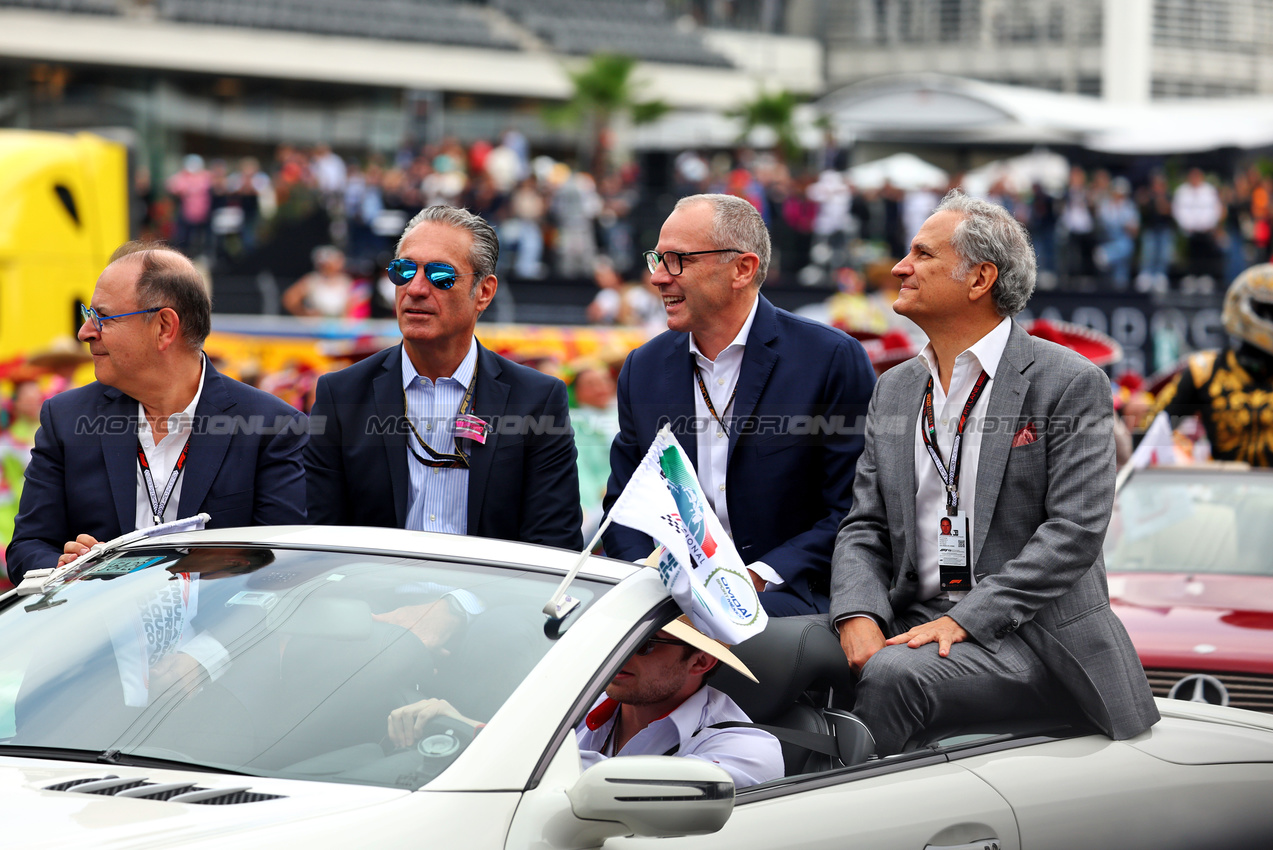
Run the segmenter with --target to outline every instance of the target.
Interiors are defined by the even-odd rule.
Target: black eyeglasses
[[[114,315],[102,315],[92,307],[81,304],[79,310],[82,322],[91,322],[98,333],[102,333],[104,322],[134,315],[155,313],[161,311],[165,307],[156,307]]]
[[[647,656],[651,654],[659,644],[682,646],[689,646],[685,641],[654,636],[650,638],[640,647],[634,653],[634,655],[641,656]]]
[[[666,251],[661,254],[652,250],[642,253],[650,273],[655,273],[661,260],[669,274],[675,276],[680,275],[683,270],[683,258],[689,256],[713,254],[730,252],[745,253],[739,249],[717,249],[704,251],[686,252]]]
[[[423,271],[425,277],[436,289],[447,290],[453,287],[459,277],[477,275],[479,272],[460,273],[451,265],[439,262],[431,262],[421,265],[412,260],[399,258],[390,262],[386,269],[390,281],[397,286],[405,286],[412,282],[418,272]]]

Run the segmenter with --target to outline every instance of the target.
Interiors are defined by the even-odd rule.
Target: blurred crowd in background
[[[648,179],[635,163],[599,176],[532,152],[521,134],[509,130],[501,138],[464,145],[453,139],[401,153],[390,162],[379,156],[343,157],[324,145],[309,149],[281,146],[270,163],[186,156],[181,170],[157,180],[138,173],[134,216],[139,230],[205,259],[213,273],[244,274],[270,268],[281,274],[313,267],[318,276],[283,304],[290,312],[336,316],[392,315],[391,300],[376,295],[377,271],[391,255],[406,218],[425,205],[462,205],[489,220],[501,234],[501,277],[515,281],[580,280],[594,275],[599,259],[622,276],[637,276],[640,257],[667,212],[645,187],[667,183]],[[772,232],[776,256],[768,285],[819,285],[881,258],[904,256],[910,238],[947,189],[957,186],[1008,207],[1028,228],[1036,244],[1043,288],[1205,292],[1219,290],[1247,265],[1268,260],[1271,251],[1273,174],[1258,165],[1234,174],[1215,174],[1192,168],[1168,175],[1154,170],[1133,181],[1108,169],[1073,167],[1066,177],[1028,182],[1007,176],[975,187],[958,174],[875,179],[865,186],[854,180],[853,170],[795,169],[771,153],[742,150],[711,155],[687,152],[675,158],[669,194],[674,198],[697,192],[726,192],[747,198],[761,211]],[[371,288],[357,296],[340,294],[359,279]]]
[[[407,219],[425,205],[450,204],[467,207],[490,221],[501,237],[501,292],[491,309],[497,322],[517,320],[516,300],[539,282],[593,280],[597,288],[585,316],[591,325],[635,328],[636,343],[665,329],[662,303],[639,256],[654,245],[669,198],[653,198],[637,164],[598,176],[532,152],[519,134],[511,130],[498,139],[463,146],[453,139],[388,159],[343,157],[327,147],[279,147],[272,162],[185,157],[180,170],[155,178],[138,172],[133,223],[143,238],[165,240],[203,263],[216,286],[217,276],[271,271],[280,277],[278,307],[299,317],[388,318],[394,316],[394,288],[383,274]],[[1243,268],[1269,260],[1273,225],[1273,178],[1266,167],[1219,175],[1192,168],[1175,175],[1151,172],[1137,183],[1109,170],[1069,166],[1050,182],[999,176],[975,186],[962,175],[884,176],[860,182],[846,168],[793,169],[773,154],[743,150],[709,155],[686,151],[671,162],[670,199],[699,192],[725,192],[747,198],[762,212],[775,243],[768,287],[824,286],[838,294],[806,311],[859,337],[880,371],[918,352],[923,335],[889,309],[897,291],[890,269],[946,190],[961,185],[1010,209],[1027,226],[1039,256],[1040,288],[1088,292],[1219,294]],[[0,548],[9,539],[43,398],[92,377],[87,353],[71,340],[0,366]],[[615,345],[572,360],[528,349],[496,350],[562,378],[571,390],[587,531],[595,529],[608,470],[609,442],[618,429],[614,381],[631,344]],[[248,363],[218,365],[307,411],[321,367],[299,362],[265,374]],[[1128,431],[1141,430],[1161,382],[1128,372],[1110,387]],[[377,338],[325,364],[335,369],[388,343]]]

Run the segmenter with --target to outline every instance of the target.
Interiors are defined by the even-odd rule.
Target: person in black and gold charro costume
[[[1147,422],[1164,409],[1176,425],[1180,417],[1198,415],[1211,445],[1212,459],[1245,461],[1253,466],[1273,466],[1273,265],[1263,264],[1246,269],[1229,287],[1221,319],[1232,340],[1222,349],[1197,352],[1189,357],[1185,367],[1161,392]]]

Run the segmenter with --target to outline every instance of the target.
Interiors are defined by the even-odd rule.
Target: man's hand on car
[[[61,567],[73,561],[77,558],[88,552],[91,547],[100,541],[87,534],[81,534],[77,536],[76,540],[67,542],[64,546],[64,552],[59,558],[57,566]]]

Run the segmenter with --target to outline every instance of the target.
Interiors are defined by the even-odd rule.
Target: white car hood
[[[412,811],[402,813],[448,819],[447,814],[466,807],[454,805],[454,796],[357,785],[250,777],[225,774],[0,757],[0,815],[4,846],[28,848],[79,848],[244,847],[271,846],[275,848],[303,844],[306,848],[359,846],[386,827],[384,805],[409,805]],[[279,795],[278,799],[212,805],[51,790],[47,787],[76,780],[105,778],[111,775],[153,783],[190,782],[207,789],[251,788],[255,793]],[[386,833],[384,847],[397,843]]]

